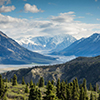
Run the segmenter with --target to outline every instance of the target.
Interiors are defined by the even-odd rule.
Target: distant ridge
[[[18,43],[24,47],[30,50],[43,50],[53,52],[54,51],[58,51],[62,50],[67,47],[75,41],[76,41],[76,39],[70,35],[66,34],[59,34],[61,35],[47,36],[42,36],[32,37],[32,36],[28,38],[22,38],[18,40]]]
[[[94,33],[94,34],[87,38],[83,38],[81,39],[76,41],[66,48],[58,52],[54,52],[50,54],[54,55],[63,55],[68,56],[72,55],[79,56],[95,56],[100,55],[100,34],[96,33]]]
[[[0,64],[27,64],[36,63],[47,64],[53,62],[54,59],[55,61],[55,58],[47,57],[49,56],[44,56],[40,54],[30,51],[27,49],[21,46],[14,40],[8,37],[7,35],[0,31]]]
[[[7,77],[9,80],[14,77],[12,76],[15,74],[16,74],[18,78],[18,82],[21,83],[22,81],[22,77],[24,77],[26,83],[31,81],[30,80],[32,79],[34,83],[37,83],[41,76],[44,77],[45,82],[47,82],[49,80],[54,80],[55,84],[56,83],[58,78],[60,78],[61,81],[64,80],[68,82],[70,82],[77,77],[79,81],[77,82],[82,83],[82,82],[84,78],[88,81],[87,82],[88,87],[91,82],[93,86],[96,85],[97,82],[100,82],[100,56],[95,56],[97,57],[79,57],[73,60],[63,64],[48,66],[44,66],[29,68],[21,69],[14,71],[15,70],[7,72],[6,72],[2,74],[3,77]]]

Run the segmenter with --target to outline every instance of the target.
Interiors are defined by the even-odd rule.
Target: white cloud
[[[74,12],[72,13],[73,12],[69,12],[67,13],[60,13],[59,16],[53,16],[46,21],[48,19],[44,20],[40,20],[42,21],[34,19],[27,20],[29,19],[14,18],[10,16],[7,16],[0,14],[0,29],[1,29],[0,31],[2,31],[6,34],[14,39],[22,37],[37,36],[46,35],[50,35],[61,34],[66,33],[64,34],[69,34],[77,38],[78,39],[84,37],[90,36],[91,35],[95,32],[100,32],[100,24],[88,24],[80,22],[74,20],[76,16],[75,16]],[[61,20],[62,17],[63,20]],[[60,21],[59,19],[60,18]]]
[[[72,22],[74,18],[75,15],[71,15],[75,13],[73,12],[69,12],[67,13],[60,13],[59,16],[52,16],[51,20],[57,22],[61,23],[68,22]]]
[[[43,10],[39,9],[38,9],[36,5],[32,5],[32,7],[30,4],[26,3],[24,7],[24,8],[26,12],[30,12],[34,13],[43,12]]]
[[[95,0],[96,3],[98,0]]]
[[[2,6],[0,9],[0,13],[5,12],[10,12],[14,10],[15,10],[15,6]]]
[[[22,1],[26,1],[28,0],[24,0]]]
[[[0,0],[0,5],[6,4],[10,4],[11,2],[11,0]]]

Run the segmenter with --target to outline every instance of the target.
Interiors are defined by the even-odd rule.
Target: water
[[[57,61],[53,63],[49,64],[32,64],[18,65],[5,65],[1,64],[0,67],[0,73],[6,72],[7,71],[16,70],[22,68],[28,68],[36,66],[42,66],[46,65],[44,66],[48,65],[61,64],[69,61],[76,58],[74,55],[72,56],[53,56],[51,57],[56,57],[57,59]]]

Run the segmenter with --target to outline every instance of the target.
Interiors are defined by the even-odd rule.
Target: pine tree
[[[1,74],[0,76],[0,98],[2,98],[5,92],[4,84]]]
[[[42,76],[39,81],[39,87],[43,87],[44,85],[44,80]]]
[[[23,76],[22,79],[22,85],[25,85],[25,81]]]
[[[61,96],[60,95],[61,91],[60,93],[60,79],[58,79],[57,82],[56,88],[57,86],[56,91],[56,96],[60,99]]]
[[[64,100],[66,99],[66,85],[64,81],[61,82],[60,91],[61,91],[60,96],[61,99]]]
[[[33,82],[31,78],[30,84],[30,88],[34,87],[33,86]]]
[[[53,81],[52,79],[51,84],[54,85],[54,80]]]
[[[35,100],[36,98],[36,88],[35,88],[31,86],[29,97],[29,100]]]
[[[43,97],[44,99],[42,100],[57,100],[57,99],[54,93],[53,92],[53,86],[49,80],[46,88],[48,90],[44,93],[47,95]]]
[[[75,100],[79,100],[79,97],[78,86],[77,80],[73,80],[73,86],[72,95],[72,99]]]
[[[84,100],[84,90],[82,86],[80,90],[80,95],[79,100]]]
[[[90,95],[90,100],[94,100],[94,97],[92,93]]]
[[[84,89],[84,91],[87,91],[86,83],[86,79],[84,79],[83,82],[82,86]]]
[[[41,91],[33,85],[33,87],[31,87],[29,96],[29,100],[41,100]]]
[[[89,90],[92,91],[93,91],[93,88],[91,82],[89,85]]]
[[[93,100],[97,100],[97,95],[95,93],[95,99]]]
[[[100,100],[100,92],[99,95],[98,100]]]
[[[17,85],[17,77],[14,73],[13,80],[13,81],[12,85],[14,85],[12,86]]]
[[[29,88],[26,84],[25,93],[29,93]]]
[[[69,83],[66,91],[67,91],[67,100],[72,100],[72,93],[73,87],[73,83],[71,83],[73,82]]]

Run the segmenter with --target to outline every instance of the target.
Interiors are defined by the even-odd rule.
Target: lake
[[[16,70],[22,68],[27,68],[37,66],[42,66],[46,65],[44,66],[49,65],[61,64],[69,61],[76,58],[73,54],[72,56],[51,56],[53,57],[57,57],[57,61],[53,63],[49,64],[32,64],[18,65],[6,65],[0,64],[0,73],[6,72],[7,71]]]

